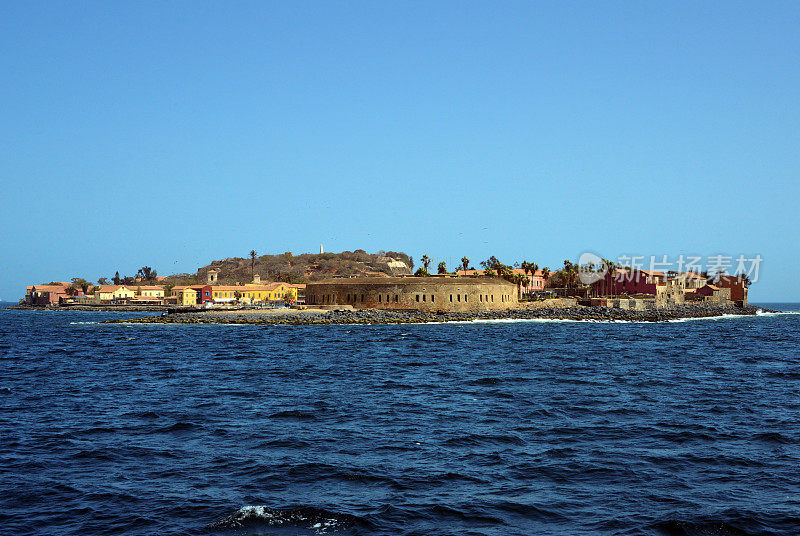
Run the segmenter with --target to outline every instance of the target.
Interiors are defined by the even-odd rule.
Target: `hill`
[[[363,250],[316,254],[308,253],[296,255],[290,252],[277,255],[266,255],[256,256],[254,260],[248,257],[236,257],[213,261],[209,264],[198,269],[196,274],[180,274],[168,276],[165,282],[173,284],[188,284],[206,282],[209,269],[219,270],[219,284],[231,284],[251,282],[253,273],[260,275],[262,282],[277,281],[296,283],[303,283],[338,276],[369,275],[374,276],[411,274],[413,267],[413,259],[403,252],[386,251],[370,254]]]

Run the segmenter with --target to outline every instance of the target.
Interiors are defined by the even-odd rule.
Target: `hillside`
[[[309,253],[295,255],[290,252],[277,255],[266,255],[256,256],[251,270],[251,258],[236,257],[213,261],[209,264],[198,269],[196,274],[180,274],[167,277],[167,282],[174,284],[185,284],[206,281],[208,271],[213,268],[219,271],[219,284],[246,283],[252,281],[252,273],[260,275],[262,282],[277,281],[303,283],[338,276],[367,275],[395,275],[410,274],[413,267],[413,259],[403,252],[383,251],[371,254],[363,250],[356,250],[351,252],[313,254]]]

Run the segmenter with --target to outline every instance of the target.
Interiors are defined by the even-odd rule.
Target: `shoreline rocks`
[[[320,311],[291,311],[276,313],[203,311],[174,313],[168,315],[129,319],[108,320],[104,323],[212,324],[295,325],[368,324],[391,324],[457,322],[480,320],[515,320],[536,319],[610,322],[614,321],[659,322],[689,318],[705,318],[726,315],[755,315],[759,311],[772,312],[761,307],[749,306],[742,308],[727,307],[716,304],[690,304],[650,310],[629,310],[605,307],[578,306],[562,308],[521,309],[467,313],[430,313],[415,311],[387,311],[375,309]]]

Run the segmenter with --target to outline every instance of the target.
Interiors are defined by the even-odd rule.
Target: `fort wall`
[[[349,305],[357,309],[416,310],[431,312],[461,312],[503,310],[518,307],[517,290],[516,285],[500,278],[484,277],[364,277],[333,279],[310,283],[306,286],[306,304],[311,306],[316,305]]]

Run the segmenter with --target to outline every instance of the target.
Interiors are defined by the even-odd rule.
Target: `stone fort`
[[[472,277],[433,276],[429,277],[374,277],[336,278],[306,284],[306,305],[349,305],[355,308],[372,308],[392,310],[417,310],[431,312],[466,312],[510,309],[518,307],[517,286],[500,278],[488,277]]]

